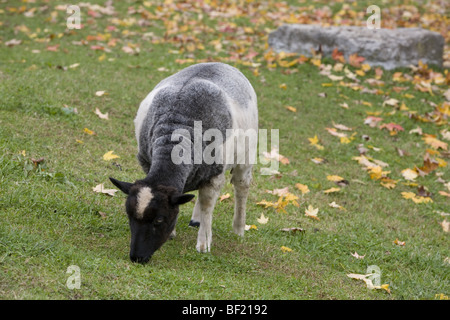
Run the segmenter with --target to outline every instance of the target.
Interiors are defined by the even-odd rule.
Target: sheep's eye
[[[157,218],[156,218],[153,223],[155,225],[159,225],[165,220],[161,217]]]

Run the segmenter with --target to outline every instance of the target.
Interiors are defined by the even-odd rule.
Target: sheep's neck
[[[171,159],[153,159],[148,175],[145,179],[151,184],[155,184],[174,187],[181,193],[183,192],[189,172],[189,168],[182,164],[181,165],[177,165],[172,162]]]

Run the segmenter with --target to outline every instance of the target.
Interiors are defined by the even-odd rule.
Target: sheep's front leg
[[[246,207],[247,199],[249,192],[250,185],[252,180],[252,165],[239,165],[234,168],[233,169],[231,182],[234,186],[235,194],[235,204],[233,222],[233,230],[237,235],[241,236],[245,235],[244,234],[246,215]]]
[[[225,176],[222,174],[210,180],[210,183],[200,188],[194,210],[195,219],[198,219],[200,224],[198,234],[196,248],[198,252],[209,252],[211,247],[212,239],[212,215],[217,199],[225,181]]]

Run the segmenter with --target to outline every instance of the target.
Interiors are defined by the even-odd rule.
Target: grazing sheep
[[[250,83],[241,72],[235,68],[223,63],[201,63],[189,67],[161,81],[141,103],[134,122],[138,148],[138,159],[147,177],[133,183],[123,182],[110,178],[111,182],[128,195],[126,205],[131,232],[130,260],[137,262],[147,262],[152,255],[170,236],[175,234],[175,227],[179,211],[179,205],[189,202],[194,196],[185,192],[198,190],[198,197],[195,204],[190,225],[199,227],[196,249],[200,252],[209,252],[211,247],[212,233],[212,214],[216,201],[225,182],[225,171],[231,169],[232,176],[231,181],[235,191],[235,205],[233,223],[233,231],[243,237],[245,224],[246,204],[256,152],[258,121],[257,100],[256,95]],[[216,161],[212,163],[201,158],[214,143],[216,147],[211,154]],[[255,139],[251,141],[249,133],[254,132]]]

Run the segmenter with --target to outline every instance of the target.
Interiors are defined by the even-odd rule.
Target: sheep
[[[195,196],[186,192],[199,190],[189,225],[199,227],[196,248],[198,252],[210,252],[212,240],[212,215],[215,204],[225,181],[225,172],[231,169],[231,182],[234,186],[235,196],[234,214],[232,227],[234,232],[240,236],[244,235],[247,199],[252,178],[252,168],[255,161],[257,140],[250,141],[248,132],[258,132],[258,114],[256,93],[247,78],[237,69],[227,64],[210,62],[192,65],[162,80],[141,103],[134,121],[138,150],[137,159],[147,177],[133,183],[125,182],[110,178],[111,182],[127,195],[126,208],[131,232],[130,259],[134,262],[145,263],[170,237],[175,235],[175,227],[179,211],[179,206],[192,200]],[[198,156],[213,144],[212,138],[198,138],[199,123],[201,135],[213,129],[215,142],[223,142],[215,151],[214,159],[224,160],[207,163],[204,159],[198,162]],[[180,152],[184,154],[181,162],[177,157]],[[225,138],[220,141],[218,132]],[[237,140],[238,148],[232,148]],[[242,150],[246,155],[242,159]]]

